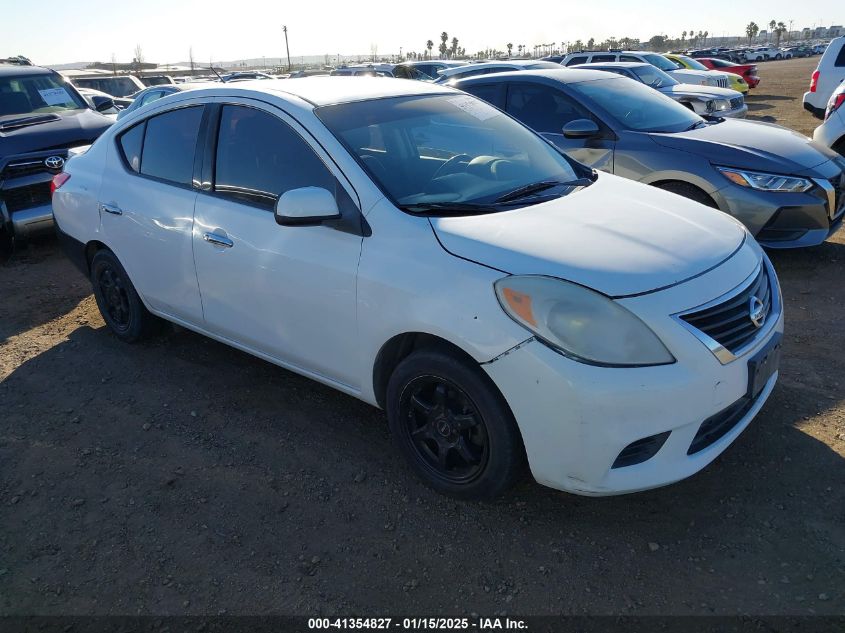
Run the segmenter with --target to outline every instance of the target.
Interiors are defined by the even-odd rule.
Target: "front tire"
[[[91,261],[91,280],[96,301],[101,314],[107,325],[118,339],[128,343],[134,343],[149,337],[157,331],[161,321],[149,312],[143,304],[121,263],[111,251],[99,250]]]
[[[516,481],[523,469],[525,458],[521,436],[508,405],[488,376],[476,364],[448,352],[435,349],[423,349],[412,353],[397,366],[388,383],[386,406],[390,430],[394,440],[408,462],[425,484],[439,492],[456,498],[476,500],[493,498],[502,493]]]

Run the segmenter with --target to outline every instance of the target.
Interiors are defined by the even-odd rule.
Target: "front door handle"
[[[214,233],[209,232],[203,235],[205,241],[215,245],[224,247],[229,248],[233,247],[234,243],[232,240],[227,237]]]
[[[100,206],[100,210],[113,215],[122,215],[123,213],[122,209],[118,206],[113,204],[109,204],[101,203]]]

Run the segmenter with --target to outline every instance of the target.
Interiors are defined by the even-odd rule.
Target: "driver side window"
[[[334,195],[341,209],[351,204],[351,199],[331,172],[305,141],[282,120],[266,112],[254,108],[228,105],[223,107],[220,119],[215,165],[214,192],[219,195],[271,211],[280,195],[289,190],[304,187],[318,187],[326,189]]]
[[[561,134],[562,127],[572,121],[579,119],[592,119],[590,113],[570,98],[554,88],[539,84],[517,84],[509,84],[507,100],[507,112],[523,123],[540,133]]]

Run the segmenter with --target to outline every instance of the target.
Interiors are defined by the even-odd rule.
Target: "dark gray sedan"
[[[640,82],[599,71],[563,69],[494,74],[458,81],[454,86],[488,101],[535,130],[567,154],[587,165],[668,190],[726,212],[743,222],[762,244],[771,248],[793,248],[820,244],[840,225],[845,215],[845,158],[789,129],[770,124],[714,117],[703,117]]]

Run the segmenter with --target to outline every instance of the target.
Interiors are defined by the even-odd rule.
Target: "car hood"
[[[794,175],[814,176],[811,169],[837,157],[836,153],[814,142],[807,137],[781,126],[754,121],[725,119],[693,130],[675,133],[652,133],[651,138],[659,145],[700,155],[712,163],[725,166]]]
[[[712,81],[708,71],[701,71],[685,69],[679,69],[677,70],[668,71],[668,74],[681,83],[685,83],[701,85],[710,85]]]
[[[79,145],[90,144],[112,124],[113,120],[95,111],[86,109],[52,114],[19,114],[0,117],[0,160],[12,155],[51,149],[57,149]],[[23,119],[32,119],[32,124],[24,125]],[[23,122],[20,126],[9,127],[19,121]],[[5,124],[7,129],[2,129]]]
[[[703,99],[730,99],[741,96],[737,91],[730,89],[708,86],[688,84],[681,83],[673,86],[666,86],[659,88],[659,91],[666,95],[674,97],[687,96],[692,96]]]
[[[745,240],[746,231],[739,223],[722,213],[676,195],[601,172],[595,183],[561,198],[520,209],[478,216],[431,218],[431,223],[442,246],[454,255],[513,274],[536,274],[553,276],[580,284],[614,297],[640,294],[674,285],[715,267],[735,253]]]

